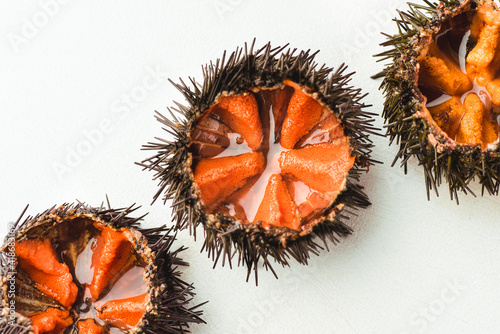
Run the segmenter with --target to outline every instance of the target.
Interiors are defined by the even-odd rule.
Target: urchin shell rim
[[[368,106],[360,101],[367,95],[362,95],[360,90],[348,85],[354,73],[345,74],[347,67],[343,63],[336,71],[323,65],[318,69],[314,59],[318,52],[303,51],[296,55],[297,49],[284,50],[289,46],[272,48],[270,43],[254,52],[255,39],[250,47],[239,48],[226,59],[226,51],[221,59],[203,67],[204,81],[200,87],[193,78],[189,78],[192,88],[187,85],[180,79],[180,85],[170,81],[185,97],[189,106],[184,106],[176,102],[177,108],[168,109],[170,119],[157,112],[156,119],[164,125],[163,129],[175,137],[174,142],[155,138],[161,142],[144,144],[143,150],[159,151],[156,155],[137,164],[156,173],[154,179],[159,181],[160,188],[154,197],[154,201],[163,195],[164,202],[171,199],[177,229],[189,229],[196,239],[196,227],[200,224],[204,225],[205,239],[202,250],[206,250],[214,262],[214,268],[220,260],[223,266],[227,260],[230,266],[232,257],[238,252],[238,265],[247,265],[247,281],[253,269],[257,283],[257,265],[262,258],[264,267],[274,272],[268,257],[272,258],[281,265],[288,266],[290,257],[303,264],[307,264],[310,254],[317,254],[324,248],[313,240],[317,235],[323,242],[324,246],[328,249],[327,239],[336,244],[343,237],[350,235],[353,231],[344,221],[352,211],[369,206],[370,202],[358,183],[361,172],[367,171],[369,165],[379,163],[371,158],[373,144],[369,138],[370,134],[379,135],[372,125],[374,114],[364,111]],[[189,132],[196,119],[211,107],[220,95],[250,90],[257,87],[267,88],[281,85],[286,78],[304,87],[311,88],[339,119],[349,137],[356,163],[349,174],[345,190],[332,206],[336,215],[318,224],[304,235],[299,232],[284,228],[263,229],[259,224],[241,225],[231,217],[220,214],[215,216],[205,214],[191,170],[190,156],[186,149],[189,139]]]
[[[137,218],[130,217],[130,215],[141,207],[134,204],[127,208],[111,209],[108,202],[108,209],[103,206],[93,207],[81,202],[71,204],[66,203],[58,207],[54,206],[33,217],[29,216],[21,221],[28,207],[28,205],[12,227],[14,239],[23,238],[31,228],[45,224],[57,224],[68,219],[85,218],[98,222],[115,229],[124,228],[140,233],[137,243],[147,244],[144,256],[154,261],[146,266],[146,274],[149,278],[148,293],[151,298],[149,307],[138,324],[130,332],[131,334],[138,333],[154,333],[173,334],[190,333],[189,324],[194,323],[206,323],[201,318],[203,312],[199,308],[206,303],[193,306],[189,306],[195,296],[193,284],[189,284],[181,279],[180,267],[190,265],[178,257],[180,253],[187,249],[183,247],[172,249],[176,236],[171,229],[168,229],[164,226],[153,228],[140,228],[140,223],[147,214]],[[16,324],[9,324],[6,317],[0,324],[1,333],[17,334],[33,333],[31,322],[28,318],[16,312]],[[6,277],[6,256],[4,251],[0,251],[0,265],[2,269],[0,285],[4,286]],[[8,311],[5,302],[4,290],[0,288],[0,315]],[[6,246],[9,236],[8,235],[2,248]]]
[[[419,39],[425,33],[432,32],[432,27],[438,23],[466,11],[465,7],[471,4],[476,4],[483,0],[444,0],[437,4],[424,0],[426,6],[410,3],[408,12],[399,12],[399,18],[394,19],[398,26],[399,34],[392,36],[384,33],[388,40],[380,45],[393,48],[378,55],[379,61],[392,60],[385,69],[373,78],[384,78],[380,88],[383,92],[386,98],[382,115],[386,122],[387,134],[391,144],[399,145],[399,151],[393,161],[392,167],[400,160],[400,165],[407,174],[408,162],[411,157],[416,157],[419,164],[423,166],[427,197],[430,201],[432,189],[438,197],[438,190],[444,179],[448,184],[451,199],[459,203],[458,193],[475,195],[468,185],[478,178],[482,188],[481,195],[487,192],[491,195],[498,195],[500,187],[500,165],[498,140],[483,150],[479,147],[463,144],[454,143],[450,146],[450,140],[435,129],[433,124],[418,115],[422,108],[421,101],[421,94],[412,80],[416,74]]]

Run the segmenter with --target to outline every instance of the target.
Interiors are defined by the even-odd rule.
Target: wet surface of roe
[[[477,10],[472,10],[458,15],[444,22],[438,33],[434,35],[429,45],[423,49],[418,60],[420,65],[419,80],[419,89],[427,99],[426,107],[436,123],[446,134],[450,139],[460,144],[478,145],[483,149],[498,139],[499,127],[497,119],[500,112],[500,12],[489,5],[478,5]]]
[[[285,81],[281,87],[256,89],[234,96],[224,95],[199,119],[191,133],[190,149],[193,155],[193,171],[195,180],[201,191],[201,198],[208,213],[225,213],[247,224],[261,222],[263,227],[285,226],[298,231],[322,216],[344,188],[347,175],[354,164],[348,139],[338,119],[329,108],[321,104],[301,87],[290,81]]]
[[[149,298],[146,292],[146,282],[143,276],[145,263],[134,249],[132,233],[126,229],[116,230],[85,218],[77,218],[53,226],[47,235],[34,239],[27,239],[16,242],[16,255],[18,263],[16,281],[16,311],[31,319],[36,334],[46,334],[70,333],[89,334],[110,333],[115,334],[126,333],[139,322],[145,311]]]

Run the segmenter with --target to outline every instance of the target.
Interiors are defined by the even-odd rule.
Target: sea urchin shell
[[[194,228],[201,223],[206,231],[204,247],[215,262],[228,260],[230,264],[234,254],[238,253],[238,264],[247,265],[248,275],[254,268],[257,279],[257,264],[261,259],[265,267],[271,269],[270,258],[286,266],[290,257],[306,265],[310,252],[316,254],[322,248],[313,239],[313,235],[334,242],[351,233],[351,228],[344,224],[348,208],[355,209],[366,207],[370,204],[359,183],[359,176],[374,162],[370,157],[372,145],[368,135],[376,130],[371,125],[371,114],[365,112],[360,90],[347,86],[352,74],[345,74],[346,66],[342,65],[336,72],[324,66],[318,67],[309,51],[295,55],[296,50],[284,51],[285,47],[272,48],[269,44],[257,51],[239,49],[228,57],[204,67],[204,83],[200,86],[191,78],[192,88],[184,84],[174,84],[184,95],[189,105],[173,109],[182,116],[178,118],[170,109],[171,119],[158,114],[157,119],[166,126],[165,130],[175,137],[173,141],[164,140],[146,145],[144,149],[157,151],[156,155],[139,164],[146,168],[157,172],[155,178],[160,180],[160,189],[154,199],[164,194],[164,200],[172,199],[177,228]]]
[[[396,139],[400,147],[394,163],[400,158],[405,169],[410,157],[415,156],[424,168],[428,198],[432,189],[436,191],[443,178],[448,183],[451,197],[458,200],[458,192],[471,192],[468,184],[477,177],[484,190],[491,194],[498,194],[500,177],[499,138],[499,127],[497,119],[500,111],[500,9],[491,1],[465,0],[461,1],[443,1],[438,5],[425,1],[427,5],[410,4],[410,12],[400,14],[400,18],[396,20],[400,33],[381,45],[394,48],[377,56],[394,62],[379,75],[385,77],[382,85],[386,98],[384,113],[391,142]]]
[[[117,210],[89,207],[83,204],[71,205],[66,204],[57,208],[52,208],[33,218],[29,217],[21,224],[21,217],[10,231],[5,244],[0,250],[2,273],[0,277],[1,291],[0,332],[16,334],[25,333],[45,334],[71,333],[88,334],[111,333],[188,333],[188,323],[201,322],[199,307],[187,308],[192,296],[192,286],[185,283],[180,279],[177,266],[187,265],[176,256],[183,248],[171,250],[174,239],[164,228],[140,229],[138,223],[142,218],[132,218],[127,216],[138,208],[131,207]]]

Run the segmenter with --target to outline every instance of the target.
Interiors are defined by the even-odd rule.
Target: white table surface
[[[259,46],[271,41],[275,46],[289,43],[293,48],[321,50],[316,60],[334,67],[345,61],[356,74],[353,83],[369,94],[365,101],[373,106],[370,111],[381,113],[383,100],[378,81],[369,78],[382,68],[370,55],[380,52],[381,31],[396,32],[392,21],[397,9],[407,8],[403,0],[315,1],[244,1],[240,0],[150,1],[45,0],[41,1],[1,1],[0,6],[0,188],[1,235],[5,236],[8,222],[15,221],[27,203],[31,204],[27,213],[35,214],[53,205],[77,199],[98,206],[108,193],[113,206],[122,207],[135,202],[142,205],[141,213],[150,212],[144,226],[156,226],[170,222],[170,208],[159,202],[149,206],[157,187],[150,174],[133,163],[147,157],[149,153],[140,151],[141,145],[163,133],[152,115],[154,110],[164,111],[175,100],[182,102],[183,98],[165,79],[192,76],[201,79],[201,65],[222,55],[223,49],[232,50],[256,37]],[[193,333],[500,333],[500,223],[497,197],[462,197],[460,206],[450,201],[446,187],[441,188],[441,197],[427,201],[422,170],[412,160],[407,177],[399,167],[389,167],[397,148],[389,146],[386,138],[374,138],[376,145],[374,157],[386,163],[372,168],[363,181],[373,204],[350,223],[356,234],[330,250],[312,259],[309,266],[294,265],[290,268],[278,268],[279,280],[261,270],[259,286],[245,282],[246,268],[212,268],[212,261],[199,252],[203,241],[194,241],[187,231],[179,233],[177,246],[183,244],[190,248],[182,255],[191,265],[183,277],[196,285],[196,302],[210,301],[204,308],[207,325],[193,326]],[[126,97],[142,92],[147,93],[126,104]],[[157,81],[147,79],[150,72],[157,72]],[[94,135],[94,142],[89,144],[88,135]],[[145,79],[149,89],[141,88]]]

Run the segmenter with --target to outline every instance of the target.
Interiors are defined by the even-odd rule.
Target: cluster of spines
[[[140,326],[143,333],[181,334],[189,333],[189,323],[205,323],[201,318],[202,314],[200,307],[204,304],[190,306],[194,295],[194,286],[182,280],[179,267],[189,265],[178,256],[185,248],[173,249],[173,244],[176,238],[172,230],[165,227],[147,228],[139,228],[140,223],[145,215],[136,218],[129,215],[140,208],[134,204],[128,208],[112,209],[108,201],[108,209],[103,204],[99,207],[92,207],[80,202],[75,204],[64,204],[58,207],[54,206],[33,217],[29,216],[22,222],[20,221],[27,210],[27,206],[14,225],[14,232],[16,236],[27,231],[33,226],[46,219],[53,219],[54,215],[63,219],[68,216],[79,214],[98,218],[116,228],[135,229],[144,236],[150,248],[154,253],[154,261],[153,266],[157,269],[151,282],[156,291],[153,295],[155,311],[147,313]],[[0,327],[1,333],[23,334],[31,331],[30,322],[21,319],[14,325],[10,325],[6,322],[0,321]],[[7,264],[4,252],[0,252],[0,264],[3,271]]]
[[[433,131],[426,121],[416,116],[421,107],[420,97],[415,80],[418,53],[415,49],[419,41],[419,35],[423,29],[428,29],[455,15],[468,5],[475,6],[477,1],[471,0],[464,2],[453,0],[446,0],[438,4],[425,1],[426,5],[420,5],[409,3],[409,12],[399,12],[399,17],[394,20],[397,24],[399,32],[396,36],[386,35],[388,40],[380,45],[391,49],[378,55],[380,61],[391,60],[391,64],[374,78],[385,77],[381,87],[386,98],[383,114],[387,124],[387,131],[391,144],[395,141],[399,146],[399,150],[393,162],[393,166],[399,160],[406,173],[408,160],[415,156],[424,169],[424,175],[428,199],[432,189],[438,196],[438,187],[442,184],[444,179],[449,185],[450,197],[458,202],[458,192],[473,193],[469,187],[470,182],[478,178],[482,188],[482,193],[498,194],[500,182],[500,160],[498,152],[490,150],[482,151],[480,147],[471,147],[460,145],[453,149],[446,146],[438,149],[428,143],[428,135]]]
[[[346,217],[339,213],[333,221],[326,220],[315,227],[311,235],[299,236],[299,232],[285,228],[266,230],[258,224],[242,225],[233,218],[218,213],[216,218],[219,224],[210,223],[201,202],[191,169],[191,156],[189,152],[190,132],[199,116],[215,103],[220,94],[226,92],[237,93],[257,87],[275,87],[287,79],[308,87],[319,94],[321,100],[331,108],[344,126],[346,135],[350,137],[356,164],[349,174],[347,189],[341,194],[332,208],[342,204],[355,210],[369,206],[370,202],[358,184],[360,174],[375,162],[371,157],[373,145],[368,135],[379,133],[372,125],[374,114],[365,111],[366,105],[361,101],[364,97],[359,89],[348,86],[353,73],[346,73],[347,66],[342,65],[336,71],[323,65],[319,68],[314,59],[318,52],[286,50],[287,46],[274,48],[269,44],[254,52],[255,39],[249,49],[246,44],[228,56],[224,53],[222,59],[202,67],[204,80],[200,86],[192,77],[188,86],[180,78],[180,84],[172,83],[185,97],[188,107],[176,102],[176,108],[168,109],[169,118],[157,112],[156,119],[164,125],[163,129],[172,136],[173,140],[155,139],[159,142],[146,144],[142,149],[156,151],[155,155],[138,164],[146,169],[156,171],[154,179],[158,181],[160,187],[153,200],[163,196],[163,201],[172,200],[173,213],[177,228],[182,229],[188,228],[196,236],[196,228],[201,222],[205,229],[205,240],[203,248],[215,262],[230,263],[234,255],[238,253],[238,265],[246,265],[249,276],[253,268],[257,280],[257,263],[262,262],[265,268],[272,270],[271,259],[284,266],[289,265],[289,259],[293,258],[306,265],[311,253],[316,254],[323,248],[314,241],[314,236],[319,236],[326,243],[327,239],[335,242],[353,232],[342,220]]]
[[[27,321],[22,322],[10,323],[7,320],[7,315],[3,316],[4,315],[0,314],[4,319],[0,319],[0,333],[5,334],[29,334],[33,333],[33,332],[30,325]]]

